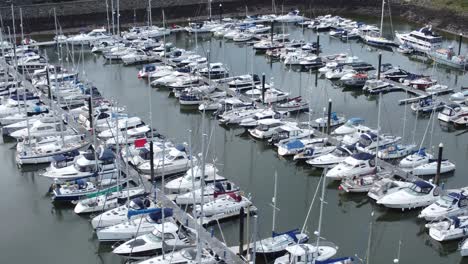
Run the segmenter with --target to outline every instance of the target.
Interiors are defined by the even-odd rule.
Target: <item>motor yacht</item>
[[[411,209],[421,207],[425,207],[431,204],[437,200],[441,194],[440,187],[430,182],[425,181],[421,180],[416,180],[418,181],[413,182],[412,186],[407,188],[403,188],[399,190],[385,195],[377,200],[377,204],[379,204],[389,208],[406,209]]]

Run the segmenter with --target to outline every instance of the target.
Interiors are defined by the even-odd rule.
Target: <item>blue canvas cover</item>
[[[297,140],[293,140],[291,141],[286,144],[286,148],[289,149],[294,149],[303,148],[306,146],[301,142],[303,141]]]

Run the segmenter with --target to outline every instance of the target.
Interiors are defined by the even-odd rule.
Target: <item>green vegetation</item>
[[[468,0],[432,0],[433,4],[436,6],[445,8],[456,11],[458,13],[463,13],[468,14]]]

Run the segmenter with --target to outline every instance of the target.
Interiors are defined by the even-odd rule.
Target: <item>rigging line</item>
[[[325,175],[325,171],[327,171],[328,170],[324,169],[318,183],[311,203],[308,210],[304,223],[302,227],[301,232],[302,234],[305,231],[306,225],[312,209],[314,203],[320,186],[321,182],[323,179]]]

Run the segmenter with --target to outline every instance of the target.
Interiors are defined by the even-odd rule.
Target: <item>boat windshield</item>
[[[344,125],[344,126],[349,127],[354,127],[355,123],[353,120],[348,120]]]
[[[349,163],[346,161],[345,161],[342,163],[342,167],[345,169],[351,169],[358,166],[359,165],[354,165]]]
[[[175,155],[167,154],[165,157],[166,160],[170,161],[174,161],[174,160],[183,158],[183,156],[179,155]]]
[[[148,238],[153,242],[160,242],[162,241],[161,234],[162,233],[157,232],[157,234],[155,234],[152,232],[148,234]]]
[[[413,194],[420,195],[424,195],[429,194],[432,188],[433,187],[428,187],[422,188],[419,186],[415,184],[414,184],[409,188],[404,190],[406,191]]]
[[[372,140],[368,139],[370,138],[364,137],[361,136],[359,140],[359,144],[365,147],[370,146],[372,142]]]
[[[449,196],[445,195],[440,198],[440,199],[436,201],[436,205],[437,205],[444,208],[448,208],[452,206],[452,205],[456,203],[456,200]]]
[[[187,259],[190,260],[194,260],[196,256],[196,252],[193,250],[189,250],[191,249],[187,250],[186,250],[182,252],[182,256]]]
[[[451,108],[446,107],[446,109],[445,107],[442,111],[442,115],[443,114],[447,116],[452,116],[455,114],[453,113]]]
[[[334,155],[338,157],[343,157],[348,156],[346,155],[349,154],[344,151],[338,148],[336,148],[333,152]]]
[[[268,131],[270,127],[267,125],[261,124],[263,125],[259,125],[257,128],[258,130],[263,131]]]

